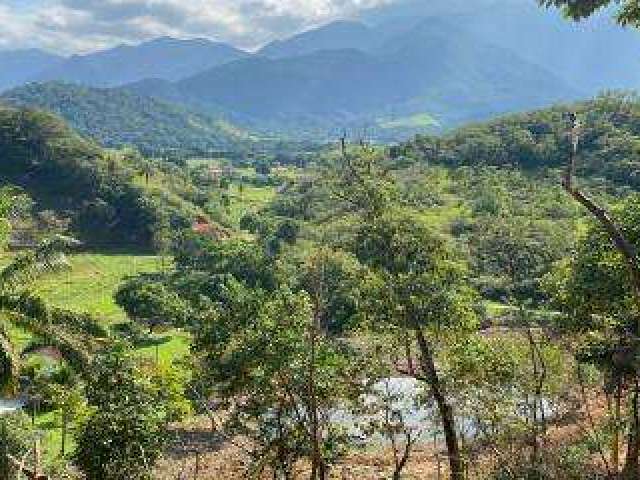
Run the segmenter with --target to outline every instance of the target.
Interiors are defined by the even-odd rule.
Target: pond
[[[363,413],[353,413],[346,409],[333,411],[330,416],[331,421],[346,428],[353,441],[365,445],[385,445],[391,442],[389,437],[380,433],[366,434],[368,427],[372,422],[380,424],[384,418],[385,406],[389,409],[392,422],[397,424],[402,423],[404,431],[410,431],[413,439],[420,443],[442,440],[442,429],[439,416],[434,404],[430,402],[425,402],[424,394],[425,384],[413,378],[401,377],[390,377],[382,380],[373,386],[373,393],[364,398],[364,402],[369,408]],[[463,417],[457,417],[456,422],[457,429],[467,437],[474,436],[477,431],[477,425],[471,418]],[[524,421],[529,414],[527,405],[521,400],[515,402],[515,409],[511,414],[516,417],[520,417]],[[551,419],[557,416],[558,412],[554,411],[553,406],[547,399],[542,399],[543,407],[546,419]],[[404,440],[404,435],[400,434],[395,437],[399,440]]]
[[[10,399],[0,398],[0,415],[10,414],[18,411],[25,407],[26,403],[24,400],[18,399]]]
[[[390,442],[389,438],[379,433],[366,435],[365,431],[371,422],[380,423],[384,418],[385,405],[392,412],[391,416],[396,422],[400,419],[405,428],[412,432],[412,436],[422,443],[432,439],[434,434],[438,434],[439,429],[434,418],[434,411],[419,400],[424,387],[422,383],[413,378],[401,377],[395,377],[382,380],[373,387],[374,394],[368,396],[363,400],[369,412],[355,414],[342,409],[332,412],[331,417],[332,421],[347,428],[349,435],[356,442],[371,445],[384,445]]]

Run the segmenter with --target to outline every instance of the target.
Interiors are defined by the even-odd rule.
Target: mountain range
[[[48,69],[54,68],[65,60],[63,58],[37,49],[26,49],[24,50],[0,51],[0,91],[20,85],[36,79],[40,74]]]
[[[177,80],[194,74],[202,70],[246,57],[248,53],[226,44],[213,42],[206,39],[194,39],[184,40],[167,37],[162,37],[136,45],[121,45],[107,50],[81,55],[75,55],[65,58],[49,54],[39,50],[24,50],[0,52],[0,61],[3,67],[0,71],[0,91],[28,82],[61,81],[96,87],[114,87],[148,78],[161,78],[167,80]]]
[[[282,127],[287,131],[295,126],[312,131],[335,126],[369,124],[375,129],[381,119],[394,120],[427,113],[448,125],[512,110],[528,108],[559,100],[578,97],[581,93],[553,73],[519,57],[511,51],[485,42],[442,18],[429,18],[409,30],[369,46],[368,50],[349,48],[309,51],[299,37],[292,40],[293,48],[284,43],[268,49],[274,58],[261,55],[215,67],[177,82],[144,81],[127,87],[137,92],[187,104],[200,109],[221,109],[232,114],[237,122]],[[303,53],[293,56],[284,56],[272,52],[291,48]],[[312,33],[326,39],[325,29],[334,30],[335,24]],[[360,36],[364,30],[356,23],[353,28]]]
[[[359,18],[334,22],[269,44],[253,53],[204,39],[184,40],[161,38],[135,46],[120,46],[109,50],[65,59],[29,51],[32,61],[19,63],[20,57],[28,52],[0,52],[0,61],[10,65],[11,74],[0,68],[0,90],[27,82],[63,81],[93,87],[120,87],[136,95],[160,99],[164,105],[172,103],[199,114],[227,120],[257,131],[318,135],[330,128],[368,127],[381,138],[402,136],[426,129],[444,128],[506,112],[534,108],[554,102],[590,96],[604,89],[637,89],[640,71],[639,32],[615,26],[608,11],[580,24],[572,24],[555,11],[544,11],[528,0],[432,0],[406,0],[363,12]]]

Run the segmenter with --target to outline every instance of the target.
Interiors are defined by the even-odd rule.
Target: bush
[[[149,377],[126,351],[115,350],[97,358],[93,363],[85,391],[91,410],[90,414],[80,427],[76,439],[77,448],[74,455],[77,464],[89,480],[142,480],[151,479],[153,466],[162,452],[167,440],[166,424],[167,420],[167,404],[159,395]]]

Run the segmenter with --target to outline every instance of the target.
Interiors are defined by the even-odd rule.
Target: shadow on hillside
[[[172,429],[173,440],[170,448],[166,455],[173,460],[180,460],[188,458],[192,456],[196,453],[210,453],[218,451],[224,446],[225,442],[224,436],[218,433],[205,429],[192,430],[181,427]]]
[[[146,348],[165,345],[170,342],[174,338],[170,335],[166,335],[161,337],[151,337],[151,336],[139,339],[135,343],[135,348]]]

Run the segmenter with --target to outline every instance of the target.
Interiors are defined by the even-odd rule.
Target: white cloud
[[[120,43],[135,42],[161,35],[170,35],[180,37],[203,37],[230,42],[243,47],[252,48],[269,41],[333,19],[348,17],[363,9],[395,1],[391,0],[27,0],[26,7],[2,5],[0,0],[0,48],[19,48],[36,46],[63,53],[78,52],[97,49]]]

